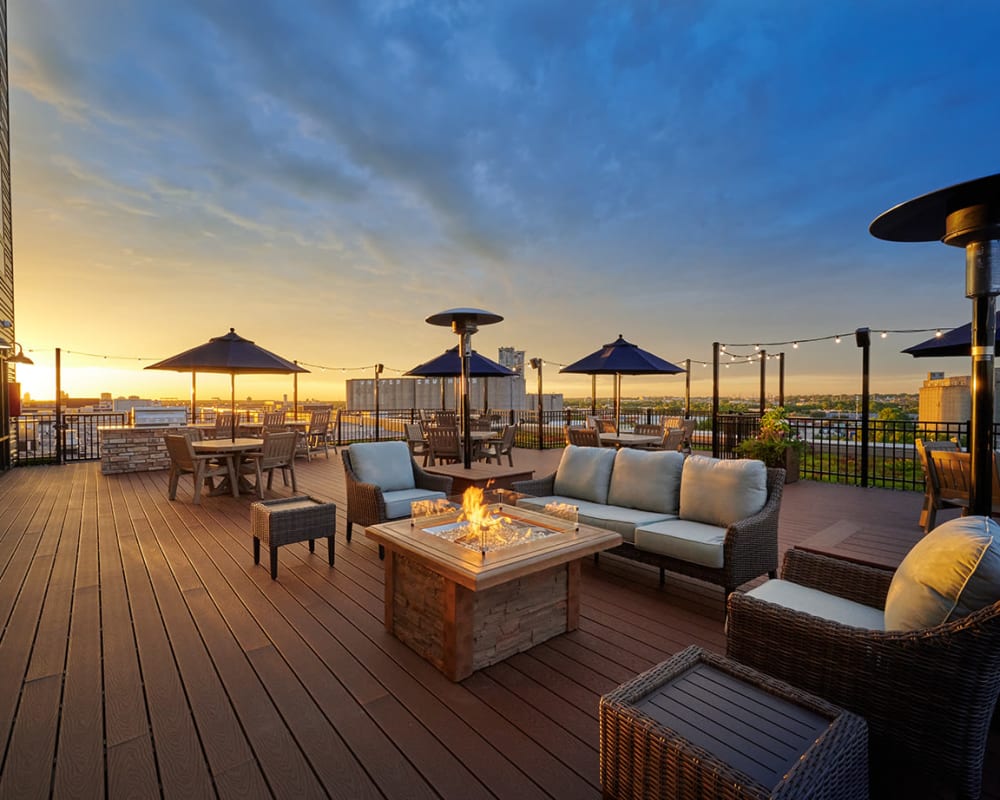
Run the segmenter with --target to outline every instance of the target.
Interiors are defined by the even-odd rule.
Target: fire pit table
[[[458,682],[478,670],[579,626],[580,559],[622,543],[620,534],[576,523],[574,507],[571,519],[516,508],[512,493],[497,492],[482,508],[484,517],[501,523],[487,534],[454,503],[428,504],[412,518],[368,527],[365,534],[385,548],[385,628],[452,680]]]

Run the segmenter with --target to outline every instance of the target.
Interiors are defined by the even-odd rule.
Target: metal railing
[[[95,460],[100,458],[98,428],[105,426],[119,426],[128,424],[128,414],[122,413],[92,414],[63,413],[61,430],[55,413],[23,415],[11,418],[11,437],[13,441],[14,464],[21,465]]]
[[[964,448],[967,443],[969,423],[921,422],[910,420],[870,420],[868,424],[868,444],[867,475],[862,471],[862,421],[855,419],[820,419],[805,417],[788,417],[791,428],[804,445],[799,467],[801,479],[908,490],[923,490],[925,482],[915,444],[916,439],[929,440],[955,440]],[[751,414],[719,415],[718,422],[719,457],[736,459],[739,442],[758,435],[760,416]],[[997,438],[996,425],[994,431],[994,448]]]
[[[805,446],[800,461],[800,477],[804,479],[907,490],[923,490],[924,480],[914,443],[917,438],[928,440],[953,439],[966,447],[969,423],[921,422],[910,420],[870,420],[868,431],[868,459],[862,459],[862,432],[860,420],[801,417],[789,417],[790,426]],[[14,465],[83,461],[100,459],[98,427],[128,425],[127,413],[93,414],[63,413],[61,443],[57,435],[57,419],[54,413],[11,417],[11,449]],[[518,423],[517,447],[535,449],[562,448],[565,443],[564,425],[584,425],[590,413],[586,408],[543,412],[540,426],[537,410],[492,409],[486,412],[492,427],[499,432],[505,424]],[[421,409],[410,408],[373,411],[338,410],[329,430],[329,443],[338,446],[354,442],[406,440],[405,424],[421,420]],[[736,458],[739,443],[758,434],[760,420],[757,414],[723,414],[717,418],[719,457]],[[650,409],[622,411],[619,428],[629,430],[637,424],[659,422],[659,416]],[[700,416],[692,445],[696,450],[712,451],[712,420]],[[862,474],[862,464],[867,460],[867,475]],[[605,412],[597,417],[610,420],[611,415]],[[994,427],[994,448],[997,441],[997,426]]]

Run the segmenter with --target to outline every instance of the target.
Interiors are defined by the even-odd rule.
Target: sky
[[[60,347],[62,389],[74,395],[188,396],[190,376],[142,368],[233,329],[312,372],[299,378],[299,398],[342,399],[345,378],[370,378],[375,362],[392,378],[458,343],[451,330],[425,324],[427,316],[454,307],[483,308],[505,318],[473,336],[474,349],[494,358],[502,345],[544,360],[544,390],[588,397],[591,379],[558,371],[620,335],[675,364],[692,358],[692,395],[711,394],[712,342],[726,343],[742,359],[721,372],[721,394],[756,396],[761,367],[743,358],[760,342],[769,353],[785,352],[785,394],[858,393],[862,362],[852,331],[872,328],[871,387],[874,392],[916,392],[929,370],[969,374],[963,359],[914,359],[899,350],[971,318],[961,251],[938,243],[889,243],[868,234],[871,220],[898,202],[997,171],[999,5],[991,0],[807,3],[796,0],[721,0],[717,2],[443,2],[296,0],[15,0],[8,4],[16,336],[36,365],[17,369],[23,389],[36,397],[54,397],[55,351]],[[623,395],[684,395],[682,376],[624,377]],[[240,377],[239,396],[278,397],[291,391],[290,377]],[[228,378],[198,378],[199,394],[228,396]],[[767,391],[777,392],[777,364],[767,364]],[[612,378],[598,379],[598,396],[611,396]]]

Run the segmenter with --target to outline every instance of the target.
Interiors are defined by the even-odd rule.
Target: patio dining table
[[[651,435],[645,435],[630,433],[601,433],[599,436],[602,446],[629,447],[645,447],[658,444],[662,441],[662,437]]]
[[[240,475],[240,464],[245,454],[262,449],[264,439],[256,438],[236,438],[235,440],[229,439],[217,439],[193,441],[191,446],[196,454],[213,454],[230,462],[233,473],[237,475],[237,492],[252,490],[253,486]],[[231,492],[232,488],[228,478],[224,478],[220,483],[211,493],[214,496]]]

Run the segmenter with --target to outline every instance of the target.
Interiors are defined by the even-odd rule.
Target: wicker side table
[[[309,496],[297,496],[267,501],[257,501],[251,504],[251,516],[254,563],[259,565],[261,541],[269,549],[271,578],[275,580],[277,573],[277,548],[283,545],[308,540],[310,552],[315,552],[315,538],[327,537],[328,546],[328,562],[332,567],[334,563],[334,539],[336,531],[336,504],[321,501]]]
[[[600,778],[604,797],[633,800],[640,798],[863,798],[868,798],[868,761],[867,724],[862,718],[741,664],[692,646],[600,698]]]

